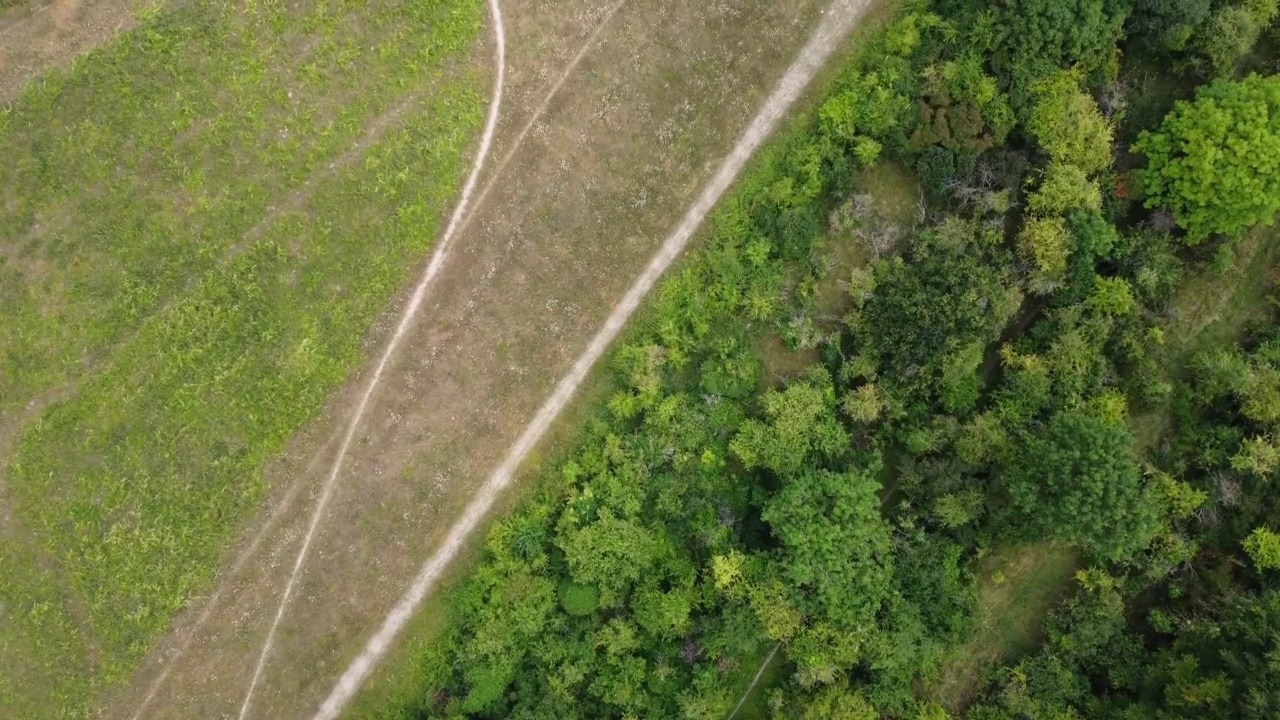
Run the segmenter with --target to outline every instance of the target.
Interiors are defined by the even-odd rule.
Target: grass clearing
[[[813,289],[814,316],[822,333],[837,332],[843,315],[848,308],[848,286],[852,271],[876,260],[873,236],[907,237],[918,221],[919,185],[916,174],[899,163],[887,160],[860,172],[854,183],[854,195],[870,199],[865,208],[858,212],[857,228],[838,232],[831,227],[817,246],[816,254],[826,273]],[[761,389],[780,387],[789,379],[821,360],[817,347],[794,349],[787,346],[778,334],[766,333],[756,339],[752,351],[765,368],[761,380]],[[844,207],[832,209],[832,215],[847,213],[848,204]]]
[[[1179,366],[1201,349],[1237,342],[1252,324],[1270,319],[1267,297],[1275,285],[1274,268],[1280,252],[1280,232],[1273,228],[1262,228],[1249,234],[1234,245],[1235,264],[1223,272],[1205,268],[1186,281],[1180,288],[1173,302],[1173,330],[1166,341],[1166,356]]]
[[[466,164],[464,153],[481,119],[480,80],[464,64],[481,28],[480,6],[473,0],[374,3],[367,7],[200,4],[148,16],[137,31],[35,83],[0,114],[0,417],[8,424],[30,420],[14,437],[1,498],[12,527],[0,541],[0,652],[11,671],[0,677],[0,708],[15,717],[85,716],[99,691],[122,682],[187,600],[207,584],[229,541],[266,492],[261,470],[350,373],[363,354],[362,338],[428,248]]]
[[[1261,228],[1248,234],[1234,246],[1235,263],[1223,273],[1205,267],[1184,281],[1172,303],[1170,329],[1165,335],[1162,364],[1168,370],[1170,383],[1184,379],[1186,365],[1196,353],[1204,349],[1235,343],[1242,339],[1252,325],[1269,320],[1272,310],[1269,298],[1277,284],[1276,265],[1280,257],[1280,231],[1274,228]],[[1138,437],[1138,448],[1145,450],[1153,448],[1166,430],[1170,419],[1167,408],[1161,406],[1131,417],[1130,424]]]
[[[940,672],[923,683],[921,696],[957,711],[965,707],[980,688],[987,672],[1035,649],[1043,637],[1042,623],[1049,611],[1068,591],[1077,568],[1078,558],[1075,552],[1062,545],[1047,542],[1024,547],[1007,547],[996,550],[978,563],[975,571],[978,584],[975,623],[967,642],[951,651]]]
[[[871,195],[876,212],[879,216],[906,229],[911,227],[917,220],[922,201],[920,183],[915,172],[896,161],[883,161],[861,172],[854,185],[855,193],[867,193]]]
[[[741,705],[731,717],[732,720],[745,720],[751,718],[765,718],[769,716],[770,689],[783,681],[789,673],[794,672],[794,666],[786,660],[780,646],[764,644],[754,658],[754,662],[745,662],[737,669],[738,681],[744,692],[741,698]],[[758,681],[752,684],[757,672],[760,673]]]
[[[894,237],[906,237],[917,222],[919,191],[918,180],[910,170],[895,162],[884,162],[861,172],[854,184],[854,194],[869,198],[869,204],[863,212],[857,229],[828,235],[817,246],[818,261],[825,266],[825,274],[812,290],[814,313],[819,331],[823,333],[837,332],[843,313],[847,311],[849,279],[852,271],[876,260],[869,236],[886,233]],[[756,339],[752,351],[765,368],[761,380],[761,389],[780,387],[789,379],[821,360],[817,347],[790,348],[777,333],[765,333]],[[843,210],[835,208],[833,215]]]

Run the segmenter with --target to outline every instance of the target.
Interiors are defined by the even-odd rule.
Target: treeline
[[[1280,79],[1243,74],[1275,12],[1275,2],[1054,0],[912,2],[850,62],[815,112],[800,119],[718,210],[701,248],[663,285],[612,360],[616,389],[546,489],[492,529],[483,561],[456,594],[449,631],[414,658],[415,686],[383,708],[386,717],[495,718],[725,718],[762,658],[777,645],[789,672],[769,692],[769,712],[778,719],[944,718],[956,710],[919,697],[974,622],[975,562],[992,547],[1050,539],[1075,547],[1086,564],[1078,594],[1049,619],[1047,647],[996,676],[969,716],[977,718],[1277,717],[1280,712],[1280,600],[1266,570],[1280,565],[1274,478],[1280,463],[1280,339],[1268,326],[1240,346],[1196,353],[1186,374],[1170,364],[1171,302],[1187,274],[1230,259],[1232,238],[1272,218],[1280,202]],[[883,161],[915,169],[923,198],[913,227],[897,224],[854,188],[860,172]],[[841,278],[845,299],[836,315],[820,303],[832,247],[857,243],[869,261]],[[780,385],[757,351],[771,333],[815,362]],[[1140,453],[1129,421],[1136,413],[1167,413],[1175,420],[1155,453]],[[1142,57],[1164,74],[1144,90],[1133,78]]]

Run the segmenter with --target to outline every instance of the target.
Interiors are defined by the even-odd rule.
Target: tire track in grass
[[[228,583],[237,576],[251,557],[255,555],[266,537],[296,498],[303,486],[302,479],[312,473],[319,459],[319,454],[292,485],[264,524],[253,537],[244,551],[236,558],[228,572],[226,581],[210,596],[195,623],[156,679],[152,683],[142,701],[131,716],[131,720],[140,720],[168,679],[173,669],[185,655],[195,637],[211,618]],[[546,112],[554,99],[589,51],[594,47],[603,32],[627,0],[618,0],[605,14],[574,57],[567,65],[540,103],[491,174],[464,218],[454,231],[455,236],[466,230],[528,135]],[[442,256],[448,244],[446,239],[435,251]]]
[[[775,657],[782,644],[780,641],[773,648],[760,665],[751,682],[726,720],[733,720],[744,705],[749,696],[754,690],[760,681],[764,673]]]
[[[460,226],[458,232],[465,231],[487,199],[497,181],[516,154],[522,143],[548,109],[552,101],[586,55],[594,46],[606,27],[627,0],[618,0],[607,12],[570,62],[515,139],[496,167],[494,172],[486,183],[472,208]]]
[[[472,171],[465,184],[458,204],[436,249],[376,367],[368,385],[355,409],[329,475],[324,484],[273,620],[264,642],[238,715],[240,720],[248,717],[254,693],[259,683],[281,622],[287,611],[318,528],[337,487],[337,480],[350,446],[370,401],[380,382],[385,369],[417,315],[429,284],[439,272],[461,220],[468,209],[470,199],[491,148],[497,125],[505,81],[505,30],[498,0],[489,0],[495,43],[496,78],[488,116]]]
[[[687,245],[696,230],[744,168],[748,160],[771,133],[862,15],[870,0],[835,0],[824,12],[822,22],[786,72],[708,185],[610,314],[605,323],[549,397],[449,531],[439,549],[425,562],[415,579],[329,693],[312,720],[335,720],[355,695],[447,567],[493,505],[499,493],[509,485],[517,469],[579,389],[588,372],[632,316],[646,294]]]

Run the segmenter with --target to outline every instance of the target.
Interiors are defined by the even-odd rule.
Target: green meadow
[[[233,537],[265,497],[263,466],[351,374],[373,325],[427,253],[464,172],[485,103],[481,5],[473,0],[417,0],[365,3],[237,3],[209,0],[148,14],[139,27],[64,69],[44,75],[0,111],[0,416],[3,420],[0,551],[0,714],[9,717],[83,717],[103,691],[123,682],[187,601],[204,592]]]

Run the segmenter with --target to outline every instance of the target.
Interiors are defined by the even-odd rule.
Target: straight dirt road
[[[722,0],[704,3],[657,0],[534,0],[504,5],[509,72],[492,157],[475,210],[383,375],[338,474],[260,677],[248,718],[305,717],[334,695],[333,688],[425,570],[420,563],[446,547],[470,547],[449,532],[466,516],[482,524],[472,500],[493,482],[495,463],[505,457],[506,479],[547,427],[530,434],[530,417],[554,418],[654,279],[673,261],[700,221],[838,41],[861,7],[852,0]],[[277,498],[244,533],[244,562],[223,574],[218,602],[198,629],[196,621],[207,606],[198,601],[103,716],[129,718],[161,672],[168,679],[142,718],[236,717],[349,422],[406,307],[391,308],[365,345],[373,363],[329,403],[325,414],[295,440],[288,455],[267,472]],[[816,37],[824,51],[805,50],[804,71],[781,82],[801,47]],[[594,356],[583,364],[583,344],[594,336]],[[252,539],[273,514],[278,518],[253,546]],[[548,416],[546,397],[562,397]],[[564,86],[549,104],[543,102],[556,85]],[[567,77],[562,73],[580,55],[578,67]],[[784,93],[782,101],[768,99],[772,88]],[[607,27],[588,43],[611,11]],[[527,125],[544,105],[544,118]]]
[[[330,692],[313,720],[332,720],[337,718],[420,606],[446,568],[472,539],[482,519],[490,512],[499,495],[510,484],[519,468],[577,393],[588,374],[621,331],[653,286],[685,249],[695,233],[762,143],[767,139],[852,28],[865,9],[866,0],[835,0],[824,14],[824,18],[811,39],[772,92],[720,168],[617,305],[549,397],[450,530],[443,543],[425,563],[416,578]]]

